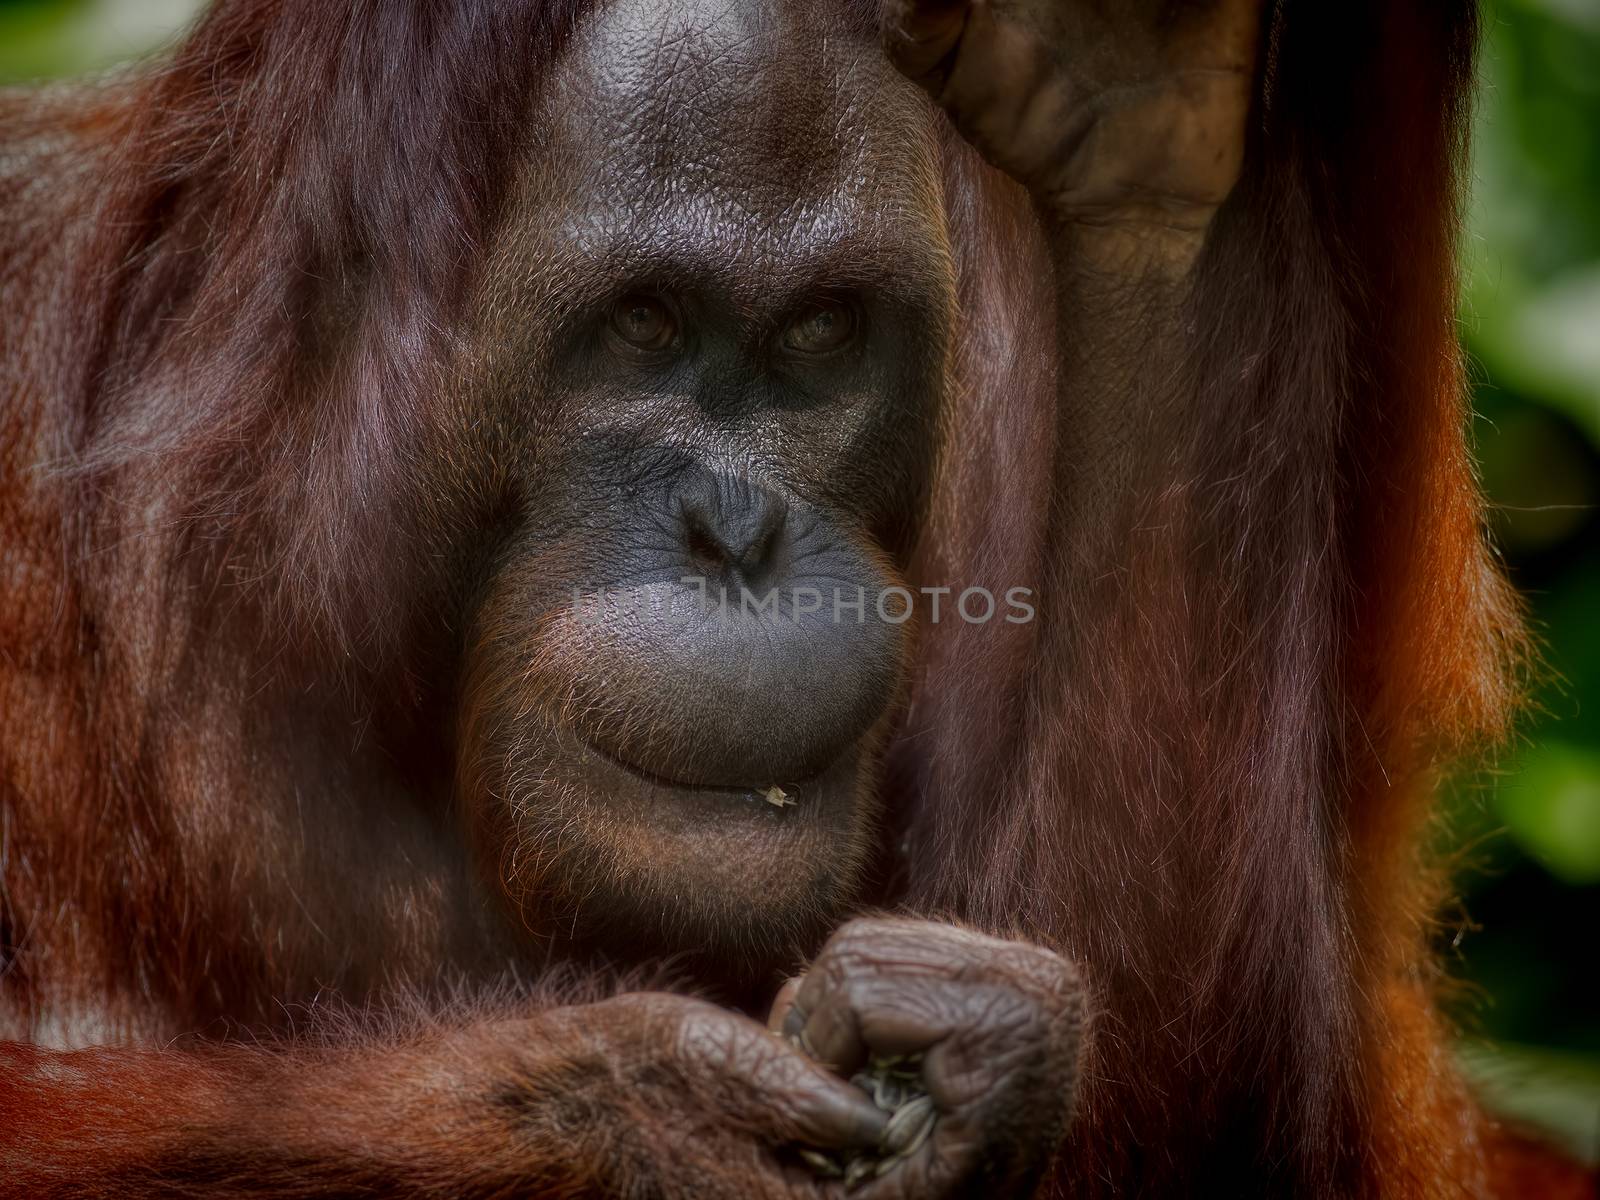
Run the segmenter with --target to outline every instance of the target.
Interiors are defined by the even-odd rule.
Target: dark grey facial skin
[[[660,941],[743,953],[809,936],[857,893],[876,815],[875,765],[902,686],[911,628],[879,619],[873,598],[898,580],[917,530],[936,455],[954,301],[931,109],[883,59],[873,30],[823,29],[803,5],[767,7],[626,0],[596,14],[552,85],[485,282],[467,361],[479,407],[460,417],[503,493],[497,570],[474,600],[462,752],[469,810],[484,813],[486,854],[512,840],[512,886],[613,944],[622,928]],[[827,598],[819,613],[746,610],[740,598],[812,588]],[[833,611],[833,594],[867,597],[865,617]]]

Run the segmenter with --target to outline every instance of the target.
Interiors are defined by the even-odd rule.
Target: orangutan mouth
[[[827,773],[832,764],[791,780],[725,784],[705,782],[681,778],[653,771],[606,749],[580,734],[578,740],[586,752],[610,767],[623,772],[655,789],[737,798],[750,802],[758,802],[780,809],[794,806],[806,796],[808,785],[814,790],[821,776]]]

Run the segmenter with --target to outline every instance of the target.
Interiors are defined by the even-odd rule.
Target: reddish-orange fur
[[[1056,1194],[1202,1194],[1240,1184],[1297,1195],[1454,1196],[1592,1194],[1582,1178],[1484,1120],[1451,1066],[1426,937],[1442,884],[1421,857],[1433,773],[1448,757],[1502,733],[1516,699],[1518,616],[1483,541],[1450,314],[1474,15],[1470,5],[1280,5],[1244,181],[1220,218],[1188,311],[1147,315],[1150,338],[1189,329],[1181,375],[1159,394],[1130,396],[1135,487],[1088,507],[1072,412],[1056,412],[1053,304],[1040,231],[1022,193],[949,141],[950,232],[962,275],[964,397],[919,569],[924,579],[1039,586],[1041,620],[968,644],[958,624],[929,639],[888,784],[907,848],[890,901],[1038,939],[1084,962],[1100,1003],[1079,1117],[1053,1175]],[[208,816],[193,764],[152,755],[164,731],[132,681],[175,677],[240,607],[272,636],[238,647],[238,673],[268,661],[334,696],[405,695],[426,667],[404,653],[426,599],[392,573],[416,511],[374,523],[399,458],[362,459],[358,445],[401,445],[417,381],[391,363],[437,315],[428,304],[483,246],[501,141],[450,147],[461,161],[411,163],[373,135],[277,128],[314,66],[263,40],[289,23],[267,3],[229,5],[168,72],[94,93],[4,100],[0,128],[33,155],[1,181],[0,532],[12,577],[0,591],[0,951],[0,1032],[50,1041],[52,1013],[89,1013],[115,1041],[285,1022],[279,1000],[311,1000],[321,979],[312,929],[270,885],[293,838],[269,824],[216,835],[262,842],[262,878],[234,878],[227,858],[183,860],[177,826]],[[370,1034],[295,1048],[46,1052],[11,1041],[0,1048],[0,1156],[31,1189],[113,1195],[174,1148],[189,1174],[162,1180],[174,1190],[413,1186],[497,1196],[516,1186],[502,1124],[444,1124],[420,1080],[466,1019],[456,1015],[394,1039],[394,1054],[345,1060]],[[394,141],[464,102],[506,112],[566,23],[553,9],[465,5],[430,72],[382,129]],[[340,278],[357,237],[386,222],[399,233],[373,269],[393,282],[356,332],[369,352],[338,384],[347,442],[328,455],[292,404],[326,382],[294,339],[327,316],[294,287],[305,275]],[[444,961],[455,937],[446,919],[396,926],[338,981],[357,999],[473,965]],[[204,411],[143,411],[128,402],[165,365],[203,373]],[[406,1134],[354,1175],[337,1174],[365,1119]],[[543,1195],[581,1194],[595,1179],[584,1162],[550,1168]],[[317,189],[369,150],[372,195]],[[249,1129],[235,1161],[276,1164],[242,1180],[208,1150]],[[378,36],[365,5],[350,3],[339,31]],[[631,1111],[667,1155],[682,1130]],[[378,937],[353,898],[342,938]],[[148,505],[167,516],[155,533],[122,540]],[[259,123],[235,129],[218,113],[255,104]],[[266,188],[274,170],[305,182],[301,193]]]
[[[1525,652],[1517,603],[1490,559],[1466,437],[1465,395],[1452,321],[1475,16],[1469,4],[1369,5],[1321,12],[1285,5],[1272,35],[1263,104],[1241,187],[1217,223],[1191,316],[1202,332],[1169,416],[1142,429],[1141,485],[1114,510],[1076,516],[1084,489],[1070,457],[1074,414],[1040,425],[1053,382],[1043,360],[991,352],[992,345],[1039,343],[1041,291],[1008,261],[1014,246],[1002,218],[967,262],[970,309],[989,314],[971,364],[980,426],[957,439],[985,453],[953,465],[940,511],[939,572],[994,580],[1035,570],[1066,545],[1044,603],[1070,620],[1016,631],[1013,650],[935,642],[912,722],[922,845],[938,862],[921,893],[988,922],[1007,922],[1098,967],[1103,1004],[1121,1019],[1102,1038],[1080,1121],[1106,1135],[1082,1139],[1061,1173],[1066,1192],[1079,1195],[1085,1179],[1225,1187],[1235,1154],[1288,1137],[1296,1193],[1411,1196],[1544,1195],[1532,1154],[1505,1155],[1452,1066],[1427,935],[1445,884],[1424,853],[1437,767],[1504,734],[1514,710]],[[1548,1180],[1588,1178],[1546,1153]],[[1060,517],[1040,525],[1052,476]]]

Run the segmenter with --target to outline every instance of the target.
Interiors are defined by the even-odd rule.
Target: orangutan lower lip
[[[785,794],[792,794],[792,789],[817,778],[826,770],[813,772],[801,778],[781,781],[769,780],[763,783],[715,784],[681,780],[655,773],[626,760],[598,746],[578,733],[577,739],[584,750],[607,763],[653,786],[667,789],[705,793],[717,793],[745,798],[761,798],[776,784]]]

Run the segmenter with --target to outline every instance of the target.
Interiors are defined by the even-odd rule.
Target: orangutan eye
[[[855,314],[850,305],[842,301],[826,300],[809,305],[791,322],[785,331],[783,341],[786,348],[797,353],[809,355],[827,354],[846,346],[854,338],[856,325]]]
[[[632,294],[623,298],[614,306],[611,317],[611,328],[616,337],[634,350],[655,353],[663,351],[671,346],[677,333],[677,326],[671,312],[664,303],[655,297],[639,294]]]

